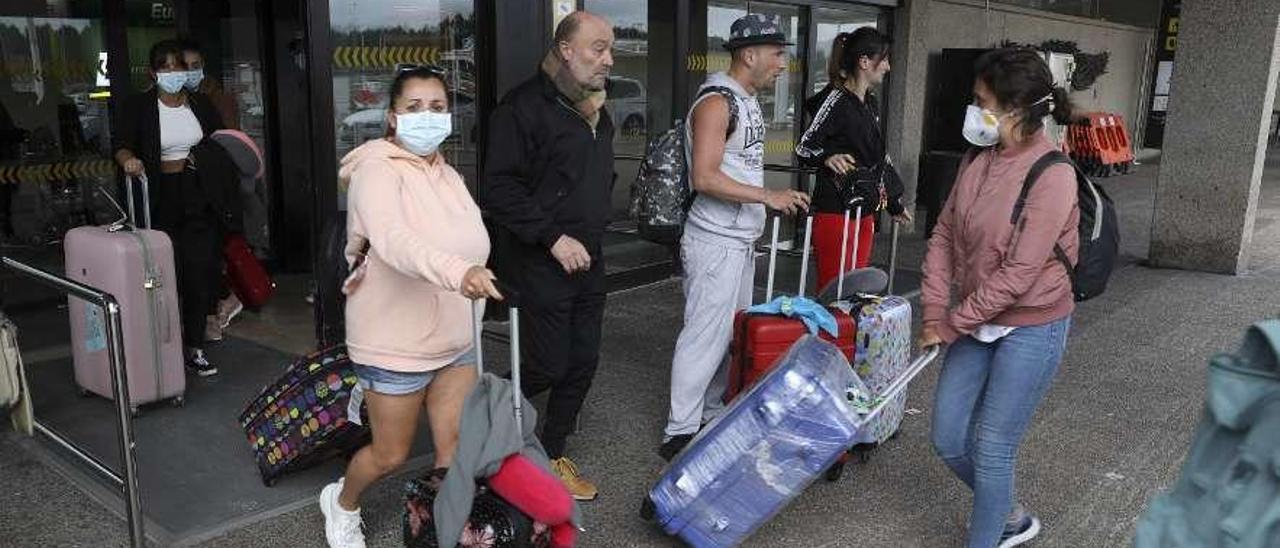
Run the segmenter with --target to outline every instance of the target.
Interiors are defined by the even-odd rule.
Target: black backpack
[[[692,205],[695,194],[689,182],[687,160],[685,156],[685,120],[678,120],[673,128],[653,139],[647,146],[645,156],[639,167],[636,179],[631,188],[631,202],[630,213],[637,221],[638,234],[645,240],[664,245],[673,245],[679,242],[688,211]],[[724,96],[728,101],[730,115],[726,138],[736,130],[738,115],[736,98],[730,88],[713,86],[704,89],[699,93],[698,98],[714,93]]]
[[[1050,166],[1062,163],[1070,164],[1075,171],[1080,215],[1078,228],[1080,241],[1078,262],[1073,266],[1063,249],[1055,243],[1054,250],[1055,256],[1066,268],[1072,282],[1074,299],[1078,302],[1090,299],[1103,293],[1117,260],[1119,243],[1119,233],[1117,213],[1113,202],[1102,187],[1091,181],[1077,165],[1063,152],[1054,150],[1039,158],[1029,170],[1011,216],[1011,224],[1017,224],[1031,189],[1042,173]]]

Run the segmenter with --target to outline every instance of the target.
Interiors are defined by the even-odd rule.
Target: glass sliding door
[[[97,2],[48,1],[33,9],[30,3],[0,6],[0,241],[10,246],[5,252],[52,266],[62,263],[61,238],[68,229],[88,224],[113,222],[119,215],[106,200],[97,199],[99,187],[110,194],[116,187],[114,166],[110,159],[109,84],[105,74],[106,45],[101,5]]]
[[[812,18],[815,40],[814,49],[810,56],[809,69],[810,95],[818,92],[828,84],[828,67],[834,39],[839,33],[852,32],[862,27],[878,28],[882,10],[869,7],[851,6],[843,9],[814,8]]]
[[[478,116],[476,100],[476,81],[475,47],[477,24],[472,0],[329,0],[333,50],[333,93],[337,159],[368,140],[383,137],[386,132],[386,112],[391,84],[399,65],[434,65],[445,69],[449,83],[454,132],[442,147],[448,162],[459,171],[473,189],[477,179],[476,163]],[[339,208],[346,210],[345,189],[339,189]]]
[[[610,230],[605,239],[605,266],[610,275],[628,272],[640,273],[642,269],[664,267],[672,257],[669,248],[639,239],[635,234],[635,219],[630,216],[630,194],[648,138],[670,127],[667,115],[674,106],[668,105],[674,71],[669,60],[674,59],[674,28],[666,24],[651,30],[651,18],[661,16],[658,3],[639,0],[584,0],[583,8],[606,18],[613,24],[615,37],[613,53],[614,63],[607,90],[606,110],[614,122],[615,180],[612,193]],[[668,275],[669,271],[652,274],[658,277]],[[645,276],[640,276],[635,283],[643,283]]]
[[[732,22],[748,14],[764,14],[774,17],[789,41],[796,44],[787,48],[790,57],[788,69],[781,74],[772,86],[759,90],[757,96],[766,126],[765,149],[765,187],[775,189],[803,187],[802,179],[789,169],[798,165],[793,152],[796,138],[803,122],[801,107],[804,96],[803,87],[805,59],[809,28],[802,20],[802,6],[763,2],[732,0],[712,0],[708,3],[707,24],[707,52],[705,70],[707,74],[729,70],[731,54],[722,47],[729,40]],[[783,240],[794,237],[795,231],[788,226],[782,233]]]
[[[614,65],[608,82],[606,108],[615,126],[614,153],[625,158],[643,156],[649,124],[648,106],[650,89],[648,56],[650,43],[648,28],[648,7],[645,2],[633,0],[585,0],[585,9],[609,19],[614,24],[615,42],[613,51]],[[628,217],[630,184],[634,179],[640,162],[623,159],[616,163],[618,182],[614,188],[612,203],[613,217],[616,221]]]

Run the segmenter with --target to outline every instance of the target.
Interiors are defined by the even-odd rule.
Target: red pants
[[[836,279],[840,269],[841,255],[839,251],[842,241],[841,231],[844,218],[844,214],[818,213],[814,216],[812,241],[817,265],[817,291],[821,291],[827,284]],[[844,251],[846,272],[859,268],[869,266],[875,229],[874,215],[866,215],[860,221],[861,227],[858,231],[859,221],[851,216],[848,229],[847,245]],[[858,230],[857,258],[856,263],[852,257],[856,230]]]

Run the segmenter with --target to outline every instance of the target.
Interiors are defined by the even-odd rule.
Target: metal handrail
[[[130,547],[143,548],[145,544],[135,453],[135,446],[122,335],[123,331],[120,305],[113,295],[84,284],[44,271],[8,257],[0,257],[0,264],[22,275],[67,294],[79,298],[103,309],[106,320],[105,330],[113,393],[117,409],[117,429],[124,473],[123,478],[85,450],[39,421],[35,421],[34,428],[122,488],[126,504],[126,518],[129,527]]]

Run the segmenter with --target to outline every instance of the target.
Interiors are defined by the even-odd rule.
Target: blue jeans
[[[932,425],[932,442],[935,450],[956,476],[974,492],[974,505],[969,524],[969,548],[994,548],[1000,540],[1014,500],[1014,474],[1017,449],[1038,406],[1051,384],[1062,359],[1070,326],[1070,316],[1044,325],[1019,327],[1005,337],[992,343],[983,343],[971,337],[963,337],[951,345],[946,356],[938,383]]]

